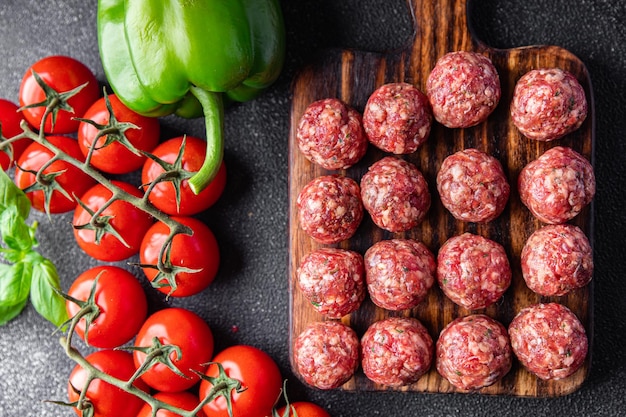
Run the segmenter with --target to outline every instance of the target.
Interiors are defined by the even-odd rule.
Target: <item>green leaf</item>
[[[8,207],[15,206],[19,215],[24,219],[26,219],[30,212],[31,204],[29,200],[19,187],[18,188],[4,170],[0,170],[0,210],[4,211]]]
[[[14,305],[0,305],[0,326],[4,325],[8,322],[14,318],[19,315],[26,305],[28,298],[19,303]]]
[[[0,233],[7,247],[17,251],[30,251],[34,244],[32,236],[32,228],[25,223],[24,218],[20,215],[16,206],[8,206],[0,215]]]
[[[13,265],[0,264],[0,305],[5,306],[13,306],[19,304],[28,299],[30,289],[32,268],[27,262],[20,262]]]
[[[55,289],[60,290],[60,282],[56,268],[50,260],[42,258],[41,262],[33,264],[32,280],[30,296],[33,305],[38,313],[51,322],[56,326],[60,326],[68,320],[68,317],[65,305],[65,300]]]

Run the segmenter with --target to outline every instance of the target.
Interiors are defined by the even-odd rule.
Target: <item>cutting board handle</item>
[[[414,34],[408,46],[403,52],[404,57],[405,79],[423,88],[429,72],[440,57],[449,52],[463,50],[485,52],[488,48],[473,36],[468,20],[468,12],[473,0],[406,0],[414,23]]]
[[[413,18],[415,31],[414,43],[415,47],[426,47],[431,48],[433,53],[439,56],[452,50],[468,50],[472,48],[472,41],[467,16],[468,4],[473,0],[407,0]]]

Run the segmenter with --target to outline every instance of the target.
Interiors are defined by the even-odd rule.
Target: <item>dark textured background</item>
[[[285,71],[272,90],[256,101],[229,109],[226,116],[226,162],[229,169],[228,187],[220,202],[203,217],[218,236],[224,261],[216,282],[203,295],[175,302],[193,309],[208,321],[216,333],[218,350],[232,343],[250,343],[269,352],[277,361],[289,382],[292,400],[313,400],[326,408],[334,416],[500,416],[609,416],[626,415],[626,331],[623,319],[626,287],[622,274],[626,266],[621,237],[626,234],[623,211],[626,115],[626,3],[622,0],[477,0],[470,11],[470,22],[479,38],[492,47],[505,48],[536,44],[554,44],[570,50],[588,66],[595,94],[596,134],[595,162],[598,187],[595,203],[595,333],[591,373],[581,390],[562,398],[536,399],[454,394],[320,392],[303,387],[291,374],[287,351],[287,150],[291,78],[315,54],[334,47],[381,51],[400,48],[409,38],[413,27],[403,0],[283,0],[283,6],[288,32],[288,52]],[[0,96],[17,101],[18,85],[27,66],[47,54],[68,54],[83,61],[104,81],[98,55],[95,28],[96,0],[2,0],[0,7]],[[74,412],[46,403],[44,399],[64,399],[66,379],[73,365],[63,353],[50,326],[30,308],[0,331],[0,417],[69,416]],[[68,216],[55,216],[51,224],[44,216],[32,215],[41,222],[39,235],[42,252],[57,263],[64,290],[82,270],[97,264],[78,251],[70,232]],[[203,135],[203,124],[198,120],[187,122],[169,117],[163,120],[165,135],[181,134]]]

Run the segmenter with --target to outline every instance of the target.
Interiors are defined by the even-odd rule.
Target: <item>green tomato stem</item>
[[[205,122],[207,148],[205,160],[199,171],[192,176],[188,181],[191,190],[196,194],[200,193],[214,178],[222,162],[224,146],[223,133],[223,124],[224,114],[222,93],[208,91],[192,85],[190,89],[191,93],[198,99],[202,106]]]

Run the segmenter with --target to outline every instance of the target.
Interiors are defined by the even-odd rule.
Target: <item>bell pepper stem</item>
[[[190,89],[191,93],[196,97],[202,106],[205,123],[207,148],[205,160],[199,171],[194,174],[188,181],[189,186],[195,194],[199,194],[213,179],[217,173],[222,161],[224,148],[223,143],[223,124],[224,114],[222,93],[208,91],[193,85]]]

